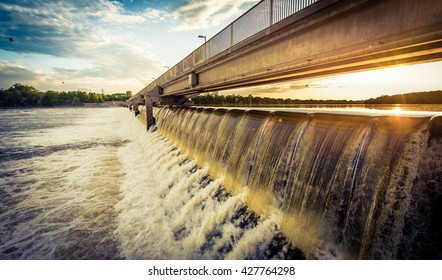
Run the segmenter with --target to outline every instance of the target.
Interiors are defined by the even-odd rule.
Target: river
[[[288,214],[270,210],[263,214],[250,200],[250,188],[229,188],[229,178],[222,174],[214,174],[209,158],[203,163],[189,146],[193,138],[186,138],[187,146],[182,146],[174,140],[171,124],[165,116],[174,112],[161,112],[163,118],[158,121],[168,128],[146,131],[145,126],[125,108],[50,108],[46,109],[0,109],[0,259],[250,259],[357,258],[362,256],[341,252],[337,246],[322,246],[328,240],[320,239],[320,243],[294,238],[285,232],[281,216]],[[409,255],[380,256],[371,254],[368,258],[410,258]],[[223,154],[219,147],[212,146],[214,156]],[[421,144],[428,140],[428,135],[421,139],[419,134],[415,140]],[[194,113],[195,125],[207,116],[198,116]],[[205,124],[197,128],[201,134],[214,135],[203,131]],[[440,166],[440,160],[436,159],[436,171]],[[307,246],[295,242],[311,242]],[[230,122],[230,127],[237,129],[235,123]],[[307,127],[302,125],[298,128],[304,131]],[[273,179],[266,178],[268,184]]]

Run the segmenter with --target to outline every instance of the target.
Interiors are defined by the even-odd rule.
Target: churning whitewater
[[[277,215],[260,218],[245,205],[245,191],[231,195],[223,188],[223,178],[210,178],[207,168],[201,168],[156,131],[148,131],[126,108],[64,108],[60,109],[14,109],[0,111],[0,259],[282,259],[305,258],[300,250],[292,246],[280,231]]]
[[[163,107],[154,111],[158,126],[146,131],[144,112],[137,119],[128,109],[119,108],[7,109],[0,112],[0,259],[330,259],[438,259],[442,257],[441,223],[440,214],[442,207],[442,116],[412,116],[259,111],[253,110]]]
[[[241,196],[251,210],[267,222],[273,220],[284,236],[308,258],[381,259],[440,259],[442,255],[442,225],[440,217],[442,206],[442,116],[435,114],[398,114],[383,111],[326,113],[318,112],[256,110],[168,107],[163,107],[154,111],[159,132],[200,165],[208,167],[208,172],[212,178],[224,178],[223,185],[233,197]]]

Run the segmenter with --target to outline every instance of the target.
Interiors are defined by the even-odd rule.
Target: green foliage
[[[201,95],[193,98],[195,105],[241,106],[255,106],[305,104],[406,104],[442,104],[442,91],[438,91],[409,93],[390,96],[384,95],[377,98],[373,98],[363,101],[341,100],[309,100],[273,98],[266,97],[231,95],[207,94]],[[31,86],[16,83],[8,89],[0,89],[0,107],[13,107],[44,106],[70,106],[81,105],[85,103],[102,103],[106,101],[126,101],[133,96],[131,90],[124,93],[116,93],[107,95],[91,92],[78,91],[60,92],[50,90],[45,92],[41,92]]]
[[[383,95],[379,97],[366,100],[364,104],[442,104],[442,91],[441,90],[437,91],[423,92],[418,92],[403,94],[399,94],[391,96]]]
[[[345,100],[315,100],[311,99],[307,100],[293,99],[285,98],[287,99],[278,98],[260,97],[249,95],[248,96],[232,95],[205,94],[192,98],[196,106],[197,105],[211,105],[234,106],[245,106],[290,105],[317,104],[442,104],[442,91],[432,91],[430,92],[418,92],[388,96],[384,95],[380,97],[361,101]]]
[[[131,92],[129,91],[125,93],[116,93],[109,95],[103,95],[104,101],[127,101],[130,97],[128,99],[128,95],[127,93],[129,92],[131,96]]]
[[[363,101],[335,100],[311,100],[290,99],[263,97],[254,96],[250,95],[246,96],[235,95],[231,95],[205,94],[192,98],[192,99],[196,105],[212,105],[235,106],[252,106],[275,105],[280,105],[303,104],[357,104],[363,103]]]
[[[124,93],[118,93],[110,95],[99,94],[99,93],[79,91],[59,92],[50,90],[45,92],[39,91],[32,86],[17,84],[7,89],[0,89],[0,107],[20,107],[43,106],[77,106],[82,105],[85,103],[102,103],[105,101],[125,101],[133,94],[129,91]]]

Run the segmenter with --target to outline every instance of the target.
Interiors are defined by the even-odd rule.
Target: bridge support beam
[[[133,107],[135,114],[135,116],[139,115],[140,113],[138,106],[143,104],[145,103],[144,100],[144,96],[140,95],[136,95],[133,99]]]
[[[154,87],[149,93],[145,95],[144,99],[146,112],[146,118],[147,130],[156,123],[155,119],[153,115],[153,106],[164,105],[169,105],[188,106],[192,106],[193,102],[189,99],[185,97],[181,96],[161,96],[163,93],[163,89],[159,86]]]
[[[153,106],[159,104],[160,102],[160,96],[162,93],[162,88],[158,86],[157,86],[149,92],[145,97],[146,122],[147,128],[148,130],[151,126],[155,125],[155,119],[153,115]]]

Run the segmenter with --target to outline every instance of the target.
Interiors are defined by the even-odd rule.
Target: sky
[[[130,91],[136,93],[164,72],[189,54],[205,41],[197,35],[203,35],[210,38],[259,1],[253,0],[165,0],[122,0],[118,1],[98,0],[1,0],[0,5],[0,88],[8,88],[16,83],[31,85],[40,90],[56,90],[60,91],[81,90],[109,93]],[[331,77],[222,92],[222,93],[306,99],[365,99],[381,95],[417,91],[442,90],[442,62],[437,62]]]
[[[8,88],[16,83],[29,84],[41,90],[71,90],[84,89],[107,93],[131,91],[135,93],[167,70],[165,66],[171,67],[205,42],[199,35],[211,37],[255,4],[257,0],[180,0],[176,1],[136,0],[111,1],[105,0],[1,0],[0,8],[0,88]]]
[[[425,91],[442,90],[442,62],[432,62],[413,65],[401,66],[334,76],[316,79],[311,79],[287,83],[271,84],[259,87],[231,90],[224,92],[226,94],[233,94],[246,95],[251,94],[255,96],[281,98],[304,99],[327,100],[337,100],[341,99],[350,100],[363,100],[380,96]]]

